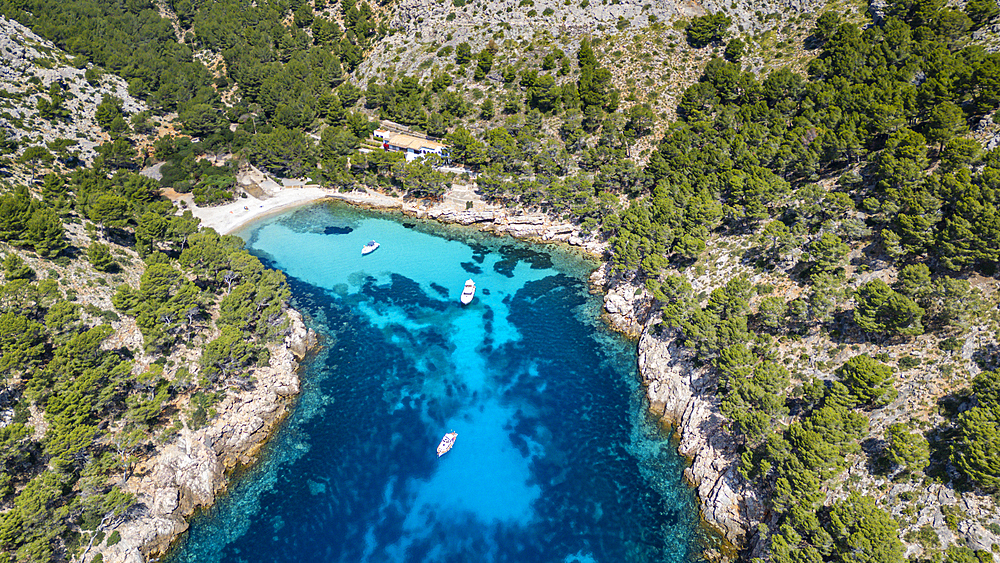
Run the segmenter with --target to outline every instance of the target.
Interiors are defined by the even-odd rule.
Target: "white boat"
[[[460,300],[462,304],[469,304],[473,299],[475,294],[476,288],[474,281],[470,279],[466,281]]]
[[[454,445],[458,434],[453,431],[445,434],[437,448],[437,452],[438,458],[451,450]]]
[[[380,244],[373,240],[363,246],[361,253],[363,255],[369,254],[379,248]]]

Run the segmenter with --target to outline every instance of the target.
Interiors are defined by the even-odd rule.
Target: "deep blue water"
[[[296,306],[323,337],[323,348],[303,369],[303,392],[291,417],[270,443],[260,464],[243,474],[216,506],[193,521],[191,531],[168,559],[174,563],[257,562],[680,562],[698,559],[698,516],[692,490],[680,481],[684,464],[668,437],[648,414],[636,375],[634,344],[608,331],[600,319],[600,297],[589,295],[586,278],[594,264],[572,253],[482,234],[472,229],[419,222],[331,204],[304,208],[257,224],[243,234],[253,254],[287,274]],[[434,448],[450,429],[459,433],[454,449],[439,459]],[[477,281],[476,300],[464,308],[457,301],[467,278]],[[360,248],[374,238],[382,247],[362,258]]]

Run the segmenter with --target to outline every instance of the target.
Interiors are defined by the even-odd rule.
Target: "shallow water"
[[[250,250],[270,266],[286,271],[296,306],[323,337],[323,349],[304,368],[302,394],[291,417],[266,448],[261,462],[243,475],[217,505],[193,521],[191,531],[168,559],[175,563],[311,561],[378,562],[682,562],[698,558],[698,518],[693,491],[680,481],[684,464],[669,439],[648,415],[636,374],[634,344],[609,332],[599,318],[600,298],[588,294],[586,276],[595,265],[574,254],[479,233],[474,230],[375,214],[333,203],[300,209],[255,225],[243,234]],[[438,459],[434,451],[444,432],[459,433],[453,450]],[[477,283],[475,300],[464,308],[458,301],[466,278]],[[360,248],[372,238],[382,246],[363,258]]]

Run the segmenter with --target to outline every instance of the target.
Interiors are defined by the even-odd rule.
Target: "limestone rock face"
[[[685,470],[685,477],[696,487],[705,521],[720,531],[728,541],[737,546],[746,547],[749,541],[748,532],[764,519],[764,508],[755,491],[745,483],[737,471],[739,460],[738,447],[724,427],[725,420],[721,413],[715,391],[716,381],[708,370],[694,367],[688,352],[676,343],[676,334],[645,331],[639,341],[639,369],[646,387],[652,410],[676,425],[681,437],[679,452],[691,460],[691,466]]]
[[[652,300],[643,286],[637,283],[624,280],[612,274],[610,263],[605,262],[589,276],[591,285],[604,293],[604,308],[606,319],[614,329],[633,337],[638,337],[641,333],[651,310]]]
[[[85,70],[76,68],[72,57],[16,21],[0,16],[0,89],[23,97],[14,105],[10,100],[0,103],[5,115],[0,118],[0,126],[12,139],[22,141],[22,148],[40,144],[38,138],[47,143],[56,139],[75,139],[79,142],[74,149],[82,160],[90,162],[96,154],[96,147],[109,139],[95,120],[96,108],[106,96],[113,96],[121,100],[126,114],[133,114],[147,109],[144,103],[133,98],[128,92],[128,85],[122,78],[106,73],[98,83],[92,84],[85,79]],[[37,105],[39,98],[51,102],[48,91],[53,82],[62,84],[66,90],[63,106],[69,113],[69,119],[48,121],[38,115]],[[28,79],[38,79],[38,87]],[[21,123],[30,123],[28,128]]]
[[[315,334],[304,326],[300,313],[290,310],[288,314],[291,330],[284,343],[272,348],[270,366],[254,371],[255,383],[251,388],[228,395],[216,408],[218,415],[209,426],[197,430],[183,429],[174,440],[135,469],[124,488],[136,495],[138,502],[137,516],[117,526],[121,539],[115,546],[93,547],[83,559],[87,562],[100,551],[107,563],[141,563],[166,551],[173,539],[188,528],[187,519],[197,508],[211,505],[227,484],[226,472],[235,467],[251,463],[275,426],[288,412],[289,398],[299,394],[298,362],[316,342]]]
[[[592,254],[599,255],[604,254],[608,243],[597,240],[582,232],[575,224],[557,222],[545,214],[513,215],[504,210],[459,210],[442,205],[427,208],[405,203],[402,210],[417,217],[433,219],[443,222],[467,225],[477,225],[481,230],[523,238],[549,242],[562,242],[579,247]]]
[[[290,334],[286,337],[285,344],[286,346],[298,360],[303,359],[310,349],[316,346],[317,342],[316,336],[314,332],[306,327],[299,312],[290,308],[287,312],[292,324]]]

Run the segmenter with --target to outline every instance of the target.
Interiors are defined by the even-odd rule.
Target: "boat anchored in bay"
[[[465,282],[465,285],[460,299],[462,304],[465,305],[469,304],[473,300],[476,290],[476,286],[473,280],[471,278]]]
[[[437,456],[440,457],[446,453],[451,450],[454,445],[458,434],[453,431],[444,435],[442,439],[437,448]]]
[[[363,255],[369,254],[379,248],[380,244],[373,240],[363,246],[361,253]]]

